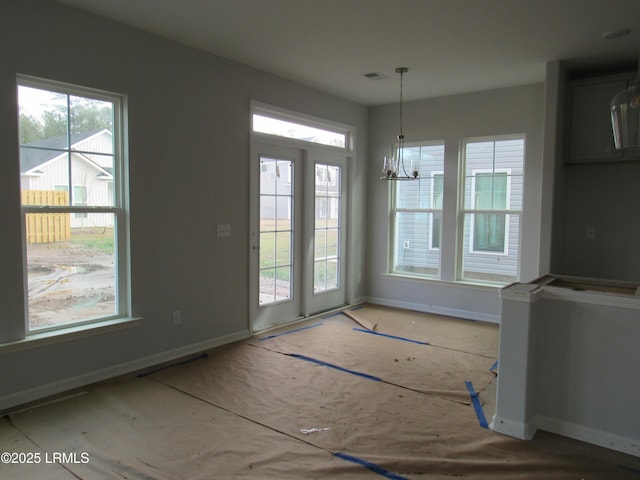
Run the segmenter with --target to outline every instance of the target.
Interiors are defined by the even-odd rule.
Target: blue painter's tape
[[[498,360],[496,360],[494,364],[489,368],[489,371],[496,371],[498,368]]]
[[[389,471],[378,465],[357,457],[340,452],[337,452],[333,455],[344,460],[352,462],[361,465],[375,473],[389,479],[396,480],[408,480],[407,478],[394,473]]]
[[[282,333],[270,335],[258,339],[262,341],[293,333],[312,328],[317,327],[323,325],[322,323],[318,323],[316,324],[315,324],[287,331]]]
[[[321,319],[326,319],[341,315],[343,315],[343,311],[339,311],[339,312],[332,313],[321,317]]]
[[[488,429],[488,423],[484,414],[478,395],[475,391],[471,381],[464,381],[471,398],[472,404],[476,413],[479,423],[482,428]]]
[[[362,305],[358,305],[360,306],[356,306],[350,309],[350,311],[358,310],[359,309],[364,308],[364,306]]]
[[[292,357],[310,362],[338,370],[344,372],[359,376],[373,381],[379,382],[383,381],[378,377],[377,377],[364,373],[352,370],[333,364],[309,357],[304,355],[298,354],[286,354]]]
[[[364,333],[366,333],[380,336],[393,339],[398,340],[414,343],[424,345],[430,345],[429,343],[403,337],[387,334],[382,333],[355,327],[354,326],[353,330]]]

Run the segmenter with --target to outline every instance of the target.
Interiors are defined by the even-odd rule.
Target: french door
[[[346,187],[346,160],[340,156],[318,149],[301,149],[277,144],[257,143],[253,147],[252,169],[251,296],[252,302],[251,315],[253,332],[290,322],[346,304]]]

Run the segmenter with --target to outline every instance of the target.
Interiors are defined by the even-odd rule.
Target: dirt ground
[[[58,242],[45,244],[29,244],[27,252],[28,275],[29,309],[30,328],[44,327],[113,314],[115,310],[115,280],[114,255],[104,252],[98,248],[92,248],[68,242]]]

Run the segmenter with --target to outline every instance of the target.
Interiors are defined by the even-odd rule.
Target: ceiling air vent
[[[386,76],[380,73],[376,72],[372,72],[368,73],[364,73],[363,76],[368,79],[371,80],[382,80],[387,78]]]

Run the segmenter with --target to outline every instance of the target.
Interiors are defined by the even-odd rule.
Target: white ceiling
[[[91,12],[160,36],[368,105],[376,105],[398,101],[399,77],[394,71],[399,65],[410,68],[404,79],[404,96],[407,100],[463,93],[543,81],[546,61],[571,59],[585,65],[636,61],[640,50],[640,0],[55,0],[60,3]],[[621,28],[631,29],[630,35],[614,40],[604,40],[602,33]],[[378,72],[389,78],[375,81],[362,76],[370,72]]]

